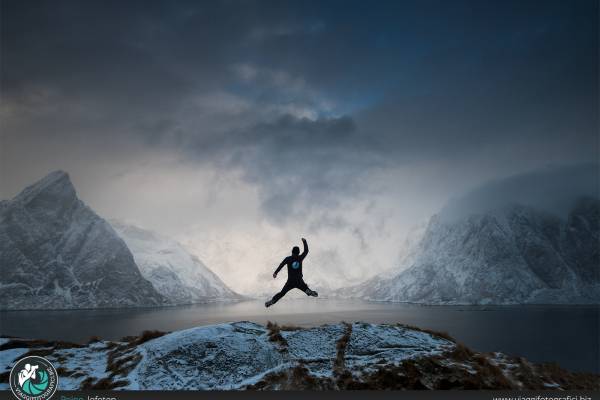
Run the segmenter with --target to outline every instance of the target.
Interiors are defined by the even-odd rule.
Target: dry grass
[[[120,344],[117,342],[110,342],[106,343],[106,349],[110,349],[109,350],[119,346]]]
[[[88,345],[91,344],[98,342],[99,342],[103,341],[97,336],[94,336],[90,337],[90,338],[87,343]]]
[[[352,331],[352,324],[341,322],[345,327],[344,333],[337,342],[336,345],[337,352],[336,353],[336,358],[334,362],[334,371],[338,373],[342,373],[345,368],[345,355],[346,349],[351,337]]]
[[[110,390],[128,385],[130,383],[125,380],[119,380],[115,381],[110,378],[104,378],[97,381],[90,377],[90,378],[85,379],[82,383],[80,387],[81,390]]]
[[[486,389],[508,389],[512,387],[498,369],[494,370],[491,364],[480,370],[474,375],[462,368],[448,366],[440,359],[433,357],[405,360],[398,366],[388,366],[379,368],[376,372],[364,375],[359,379],[346,372],[338,377],[338,388],[342,390],[424,390],[475,389],[479,390]]]
[[[383,368],[378,369],[375,373],[370,374],[363,377],[359,380],[348,373],[344,374],[338,381],[338,387],[342,390],[404,390],[408,389],[412,390],[425,389],[429,389],[421,381],[421,376],[418,369],[412,367],[412,363],[407,363],[401,367]]]
[[[111,342],[107,349],[109,349],[107,357],[107,364],[105,372],[109,374],[107,377],[96,380],[91,377],[86,378],[80,385],[80,390],[108,390],[124,386],[130,383],[125,379],[128,375],[137,365],[141,361],[142,357],[139,353],[135,352],[136,345],[132,343],[142,343],[156,337],[154,333],[137,337],[131,337],[129,342],[125,343],[117,343]]]
[[[259,382],[248,386],[244,389],[251,390],[301,390],[305,391],[316,390],[336,390],[334,382],[329,378],[316,377],[310,374],[309,370],[304,365],[300,364],[288,370],[269,374]]]
[[[281,334],[281,328],[275,323],[268,321],[266,326],[269,331],[269,341],[277,343],[279,345],[278,348],[280,352],[287,352],[288,343],[285,339]]]
[[[452,342],[456,342],[457,341],[446,332],[432,330],[418,327],[412,325],[404,324],[400,323],[396,325],[407,329],[423,332],[429,334],[435,337],[441,338]]]
[[[298,326],[292,325],[283,325],[279,326],[280,331],[298,331],[303,329],[303,328]]]
[[[461,362],[464,361],[469,361],[475,354],[467,347],[461,343],[455,342],[455,346],[448,352],[446,354],[447,357],[455,361]]]
[[[547,384],[558,384],[564,390],[600,390],[600,376],[597,374],[587,373],[571,372],[563,369],[555,363],[533,364],[520,357],[514,357],[509,361],[517,367],[510,371],[511,377],[523,383],[524,387],[532,389],[548,389]]]
[[[50,355],[54,352],[54,348],[49,348],[45,349],[34,349],[30,350],[21,357],[24,357],[33,356],[46,357]]]
[[[113,352],[108,355],[106,372],[110,372],[110,378],[118,375],[125,376],[134,368],[141,359],[141,355],[134,353],[127,353],[123,354],[119,352]]]
[[[363,371],[357,376],[345,368],[345,354],[352,332],[352,325],[346,324],[346,329],[342,337],[338,340],[333,379],[313,376],[302,363],[288,370],[267,375],[264,379],[248,388],[254,390],[516,390],[548,390],[547,384],[559,384],[561,389],[572,390],[598,390],[600,386],[600,377],[594,374],[572,373],[564,370],[555,364],[532,364],[521,358],[515,358],[500,360],[493,354],[475,352],[449,338],[456,344],[450,350],[441,355],[405,360],[399,365],[389,365],[380,367],[374,372]],[[275,324],[270,324],[268,329],[276,336],[281,329]],[[504,363],[510,364],[511,368],[506,367]]]
[[[75,371],[69,370],[63,367],[57,367],[56,370],[58,375],[64,377],[70,377],[75,378],[85,376],[82,372]]]
[[[304,390],[314,390],[319,388],[319,380],[315,377],[310,374],[308,369],[303,365],[298,365],[292,369],[289,374],[289,382],[288,384],[290,388],[301,388]]]
[[[263,377],[260,381],[255,384],[250,385],[245,388],[247,390],[275,390],[280,388],[287,378],[287,372],[278,372],[276,373],[270,373]]]
[[[171,332],[166,332],[155,330],[145,330],[140,335],[136,336],[126,336],[121,339],[122,342],[127,342],[129,347],[134,347],[153,339],[166,335]]]

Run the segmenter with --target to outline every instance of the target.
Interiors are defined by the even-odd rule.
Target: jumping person
[[[273,274],[273,277],[276,278],[278,273],[283,267],[285,265],[287,265],[288,277],[287,281],[283,288],[280,292],[273,296],[273,298],[265,303],[265,307],[269,307],[274,304],[280,299],[289,291],[294,288],[296,288],[304,292],[309,296],[317,297],[318,293],[310,289],[303,280],[302,269],[302,262],[308,253],[308,248],[306,240],[302,238],[303,245],[304,249],[302,254],[300,254],[300,249],[295,245],[292,250],[292,255],[285,258],[283,260]]]

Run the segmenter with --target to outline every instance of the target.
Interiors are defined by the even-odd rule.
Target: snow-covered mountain
[[[131,253],[124,242],[106,221],[100,217],[79,199],[67,173],[58,170],[25,189],[13,199],[0,202],[0,309],[53,309],[76,308],[152,306],[165,304],[165,300],[141,274]]]
[[[457,219],[449,219],[440,214],[432,217],[409,268],[393,276],[378,276],[360,285],[340,290],[338,294],[344,297],[356,297],[380,301],[400,301],[439,304],[491,304],[548,303],[600,303],[600,200],[592,198],[580,198],[564,218],[530,206],[508,205],[481,213],[462,216]]]
[[[179,243],[169,238],[148,230],[143,229],[117,221],[111,220],[110,222],[114,229],[125,242],[133,254],[135,261],[144,277],[152,283],[156,290],[172,304],[189,304],[209,301],[232,300],[238,300],[243,297],[234,292],[223,283],[220,278],[207,267],[195,256],[191,254]]]

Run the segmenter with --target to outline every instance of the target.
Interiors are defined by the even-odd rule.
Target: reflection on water
[[[286,299],[266,310],[262,302],[251,301],[150,309],[42,311],[22,311],[0,312],[0,333],[4,335],[73,341],[85,341],[94,335],[104,339],[115,339],[153,329],[169,331],[222,322],[246,320],[264,324],[268,321],[301,326],[310,326],[343,321],[362,321],[376,323],[402,323],[446,332],[477,351],[497,351],[524,356],[534,361],[554,361],[569,369],[600,372],[599,306],[580,307],[554,306],[487,306],[483,307],[449,306],[428,306],[319,299]]]

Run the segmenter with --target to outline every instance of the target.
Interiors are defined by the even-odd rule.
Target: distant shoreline
[[[498,308],[521,307],[583,307],[600,308],[600,303],[572,303],[568,304],[562,303],[533,303],[511,304],[489,304],[447,303],[443,304],[435,303],[425,303],[402,301],[391,301],[365,300],[358,298],[349,298],[327,297],[323,297],[319,300],[349,302],[358,302],[391,305],[407,305],[423,307],[464,307],[475,308],[479,307],[484,308],[491,307]],[[14,309],[6,309],[0,308],[0,313],[9,312],[54,311],[73,311],[96,310],[138,310],[191,307],[204,305],[227,304],[249,302],[262,302],[261,298],[249,297],[245,299],[228,299],[182,304],[172,304],[152,306],[134,306],[112,307],[74,308],[36,308]],[[293,298],[286,301],[304,301],[304,299],[295,299]]]

